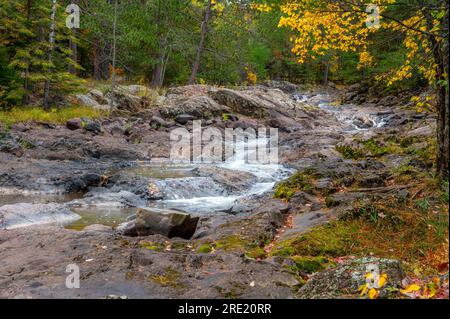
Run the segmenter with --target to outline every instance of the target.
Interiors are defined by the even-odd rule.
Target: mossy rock
[[[291,267],[292,270],[301,275],[316,273],[316,272],[321,271],[331,266],[335,266],[335,263],[325,257],[321,256],[314,257],[308,256],[295,256],[290,258],[295,262],[295,266]]]
[[[202,254],[206,254],[210,253],[213,249],[213,247],[208,243],[204,243],[206,244],[202,244],[196,249],[197,253]]]
[[[377,289],[380,298],[387,298],[392,297],[393,291],[397,291],[401,286],[401,282],[405,276],[400,262],[396,260],[371,257],[362,258],[349,260],[342,264],[315,274],[307,282],[298,292],[299,298],[317,299],[328,298],[354,298],[359,297],[359,288],[366,283],[366,276],[372,269],[376,269],[379,275],[383,274],[387,274],[387,280],[384,286]]]
[[[148,250],[157,251],[161,251],[164,249],[164,245],[160,243],[156,242],[141,242],[140,245],[140,247]]]
[[[290,177],[290,178],[277,184],[274,195],[275,198],[285,199],[289,200],[298,192],[302,191],[306,192],[310,192],[313,188],[313,177],[301,172],[298,172]]]
[[[346,159],[356,159],[354,160],[365,158],[365,154],[362,149],[361,149],[347,145],[340,145],[336,146],[336,148],[337,151],[342,154],[342,156]]]

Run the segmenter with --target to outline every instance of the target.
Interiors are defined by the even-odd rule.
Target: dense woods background
[[[157,87],[197,83],[209,83],[222,85],[251,84],[267,79],[281,79],[299,83],[326,83],[330,81],[343,84],[366,82],[373,92],[393,92],[413,88],[431,86],[436,94],[432,97],[417,98],[418,106],[431,108],[438,113],[438,172],[448,168],[448,47],[448,2],[438,0],[378,0],[374,1],[332,0],[319,1],[257,0],[66,0],[0,0],[0,108],[38,103],[45,107],[56,104],[68,93],[83,89],[81,78],[102,81],[125,81]],[[66,28],[66,6],[76,3],[81,9],[81,29]],[[381,27],[367,27],[367,6],[371,3],[379,5]]]

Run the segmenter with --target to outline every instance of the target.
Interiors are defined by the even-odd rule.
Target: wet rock
[[[135,220],[130,220],[132,221],[128,221],[121,224],[115,229],[118,233],[124,236],[134,237],[138,236]]]
[[[0,152],[8,153],[17,156],[15,157],[20,157],[24,155],[24,150],[22,146],[16,138],[16,137],[9,133],[5,133],[0,131]]]
[[[77,118],[75,119],[71,119],[66,122],[66,127],[70,130],[74,131],[75,130],[81,129],[83,127],[81,119]]]
[[[69,205],[74,206],[95,206],[100,205],[100,206],[123,207],[131,207],[144,206],[146,202],[143,198],[135,194],[128,191],[123,190],[118,192],[112,192],[106,189],[102,188],[94,188],[85,195],[84,198],[75,200],[69,203]]]
[[[373,122],[367,117],[358,117],[353,120],[352,124],[361,129],[367,129],[373,127]]]
[[[98,224],[94,224],[88,226],[83,229],[84,232],[101,233],[109,233],[113,231],[111,227],[109,226]]]
[[[212,177],[188,177],[184,178],[170,178],[163,180],[154,180],[147,184],[148,186],[148,196],[152,199],[165,199],[169,200],[174,199],[189,199],[201,197],[223,196],[228,195],[225,185],[218,184]]]
[[[230,192],[237,191],[242,191],[251,187],[257,180],[256,176],[252,174],[247,172],[237,171],[219,167],[211,166],[199,166],[192,171],[197,176],[205,177],[209,177],[217,183],[225,186]]]
[[[139,209],[136,215],[135,225],[138,236],[146,236],[155,234],[159,234],[169,238],[178,237],[186,239],[190,239],[195,233],[199,219],[198,217],[192,217],[188,214],[180,211],[153,209]]]
[[[389,295],[389,289],[401,287],[401,282],[405,276],[400,262],[396,260],[371,257],[363,258],[350,260],[334,268],[320,272],[312,276],[303,287],[299,290],[298,295],[302,298],[312,299],[331,298],[355,298],[358,294],[358,290],[360,286],[366,283],[365,275],[373,269],[377,269],[380,274],[387,274],[387,284],[379,290],[381,298]]]
[[[187,123],[196,119],[197,118],[193,116],[188,114],[181,114],[177,116],[176,115],[175,121],[180,124],[182,125],[186,125]]]
[[[12,229],[34,225],[40,224],[59,223],[63,223],[73,221],[78,219],[81,217],[67,209],[64,205],[52,203],[48,204],[37,204],[21,203],[19,204],[7,205],[0,207],[0,229]]]

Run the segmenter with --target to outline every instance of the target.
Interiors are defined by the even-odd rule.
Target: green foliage
[[[377,141],[373,139],[369,139],[369,140],[363,142],[364,147],[369,151],[372,156],[377,157],[383,156],[389,152],[387,147],[382,145]]]
[[[311,178],[303,173],[297,173],[292,175],[288,180],[281,182],[276,186],[274,197],[277,198],[285,199],[289,200],[294,196],[296,192],[303,191],[310,191],[312,188],[312,182]]]
[[[340,146],[336,146],[336,150],[342,154],[345,159],[360,159],[365,157],[365,155],[363,151],[357,148],[354,148],[348,145],[338,145]]]
[[[9,127],[16,123],[32,121],[59,124],[65,124],[69,119],[78,118],[100,118],[106,114],[102,112],[89,107],[79,106],[71,106],[73,107],[53,108],[47,111],[40,107],[14,107],[9,110],[0,111],[0,121],[8,127]]]

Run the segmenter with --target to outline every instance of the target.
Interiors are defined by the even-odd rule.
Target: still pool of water
[[[87,208],[74,208],[70,209],[75,213],[81,216],[81,218],[66,225],[65,227],[69,229],[78,230],[83,230],[87,226],[95,224],[100,224],[108,226],[115,227],[124,222],[132,215],[136,214],[137,208],[109,207],[89,207]]]

